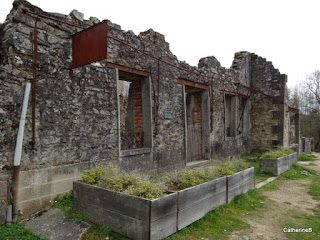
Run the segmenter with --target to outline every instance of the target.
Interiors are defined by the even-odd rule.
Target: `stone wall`
[[[4,224],[6,220],[7,209],[8,201],[8,177],[6,173],[3,173],[0,169],[0,225]]]
[[[301,148],[301,153],[310,154],[312,152],[313,148],[312,144],[313,140],[314,139],[310,138],[302,137],[301,140],[302,150]]]
[[[40,17],[37,22],[38,32],[38,47],[36,109],[36,146],[32,150],[32,99],[29,100],[21,162],[23,183],[20,187],[20,212],[22,217],[26,217],[51,201],[56,194],[69,191],[73,180],[79,178],[80,171],[88,168],[95,163],[112,163],[126,171],[137,170],[143,172],[153,173],[185,167],[187,163],[186,139],[185,90],[188,85],[201,84],[201,108],[195,120],[202,124],[203,159],[236,157],[250,150],[250,147],[267,149],[274,145],[283,143],[284,103],[286,76],[281,74],[266,60],[246,52],[236,52],[231,68],[227,69],[221,66],[218,60],[212,56],[200,59],[198,66],[194,67],[180,61],[170,50],[164,36],[150,29],[136,36],[132,31],[122,31],[120,26],[108,21],[108,46],[106,59],[72,70],[72,48],[71,35],[83,29]],[[66,15],[45,12],[25,1],[14,1],[13,8],[1,28],[0,41],[0,166],[11,167],[13,160],[15,142],[18,130],[25,84],[33,80],[33,35],[36,18],[33,14],[22,12],[24,8],[70,23],[88,27],[98,23],[99,19],[82,20],[73,15]],[[119,67],[134,69],[148,75],[141,86],[136,86],[132,111],[137,113],[132,118],[137,131],[143,129],[145,138],[143,148],[121,150],[120,104],[117,90],[119,81],[123,79]],[[233,94],[236,98],[236,134],[232,137],[226,137],[225,120],[225,94]],[[279,99],[275,101],[250,92],[250,86],[262,89],[262,91]],[[170,110],[172,118],[166,118],[164,112]],[[113,39],[118,39],[132,46],[126,45]],[[148,53],[143,54],[135,49]]]
[[[272,63],[263,58],[256,55],[252,55],[251,68],[251,86],[256,89],[263,91],[263,94],[257,91],[256,94],[252,95],[251,102],[251,121],[252,125],[251,132],[251,149],[256,150],[268,150],[279,145],[287,145],[287,141],[284,142],[285,137],[289,131],[287,124],[288,124],[288,118],[286,113],[287,105],[287,101],[285,100],[286,90],[286,83],[287,79],[286,75],[280,73],[278,69],[275,69]],[[268,96],[273,96],[272,98]]]

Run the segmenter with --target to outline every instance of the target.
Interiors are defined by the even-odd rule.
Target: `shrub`
[[[99,166],[90,170],[83,171],[82,177],[81,181],[92,185],[96,185],[100,187],[115,191],[117,191],[136,196],[151,199],[153,199],[164,196],[166,191],[164,186],[158,185],[147,180],[134,173],[120,173],[112,164],[108,164],[106,168]]]
[[[231,160],[222,162],[212,168],[207,168],[200,170],[189,170],[185,169],[170,175],[166,175],[166,186],[173,190],[180,190],[200,184],[209,181],[218,177],[219,176],[231,175],[235,173],[243,170],[249,167],[249,164],[242,160],[238,159],[236,160]]]
[[[179,190],[194,186],[205,182],[215,178],[217,176],[213,174],[214,173],[207,168],[203,170],[191,170],[185,169],[170,175],[167,175],[166,186],[167,186],[171,189],[175,190]]]
[[[278,147],[277,150],[265,152],[266,153],[262,154],[261,158],[277,158],[281,157],[286,156],[294,152],[294,151],[290,150],[292,149],[282,147]]]
[[[215,166],[215,167],[213,170],[216,176],[217,175],[223,176],[227,175],[231,175],[235,173],[243,170],[249,167],[249,164],[244,161],[240,159],[236,159],[238,160],[231,160],[222,162]]]
[[[95,185],[96,184],[100,181],[102,177],[106,175],[106,173],[105,169],[100,166],[97,166],[96,168],[89,170],[84,170],[82,173],[81,177],[83,182],[87,183],[91,185]]]

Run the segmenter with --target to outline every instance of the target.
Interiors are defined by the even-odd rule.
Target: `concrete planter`
[[[140,240],[149,239],[161,239],[173,234],[177,231],[177,193],[172,193],[164,197],[152,200],[137,197],[109,190],[79,182],[74,182],[74,210],[88,217],[93,223],[110,226],[112,230],[125,235],[131,238]]]
[[[232,175],[227,176],[227,203],[230,203],[234,197],[238,195],[243,194],[252,189],[254,189],[255,185],[254,176],[254,167],[250,167],[250,168],[244,170],[240,172],[238,172]]]
[[[271,159],[273,158],[266,158],[260,159],[260,170],[262,171],[269,172],[275,175],[279,175],[286,171],[290,169],[292,165],[293,164],[297,163],[297,154],[296,152],[289,155],[283,157],[277,158]]]
[[[182,190],[177,192],[178,194],[178,230],[180,230],[194,222],[200,219],[208,212],[214,208],[222,205],[226,203],[227,188],[226,187],[226,177],[221,177],[199,185]]]

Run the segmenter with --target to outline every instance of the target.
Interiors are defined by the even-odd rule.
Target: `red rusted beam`
[[[37,65],[38,51],[37,53],[38,47],[38,42],[37,37],[38,33],[37,28],[38,17],[35,22],[34,30],[33,35],[33,72],[32,91],[32,146],[33,150],[35,148],[36,128],[36,122],[35,124],[36,118],[36,101],[37,81]]]
[[[13,220],[15,223],[18,217],[18,194],[19,178],[20,166],[13,166],[13,177],[12,194],[12,199],[13,207],[12,211],[13,215]]]
[[[113,63],[107,62],[106,66],[109,68],[116,68],[122,71],[133,73],[135,74],[144,76],[149,77],[151,74],[147,72],[140,70],[134,68],[128,67],[121,65]]]
[[[206,90],[209,89],[209,86],[205,85],[201,83],[197,83],[192,81],[180,78],[178,79],[178,83],[183,85],[190,86],[197,88],[204,89]]]
[[[294,108],[290,107],[288,107],[288,112],[293,112],[291,113],[299,114],[299,109]]]

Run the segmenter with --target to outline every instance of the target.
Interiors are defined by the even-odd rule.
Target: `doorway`
[[[208,90],[203,89],[186,85],[184,86],[185,102],[185,123],[186,145],[186,160],[187,164],[190,163],[203,160],[206,160],[210,158],[210,153],[209,140],[210,136],[209,127],[208,100]]]

